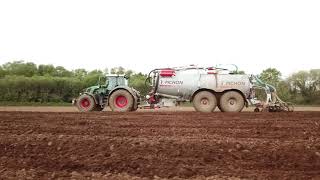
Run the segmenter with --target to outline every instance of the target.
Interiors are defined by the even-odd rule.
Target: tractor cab
[[[121,75],[111,74],[106,76],[106,85],[108,90],[111,90],[118,86],[128,86],[128,77],[124,75]]]

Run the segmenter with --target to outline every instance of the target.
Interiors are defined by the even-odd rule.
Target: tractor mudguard
[[[112,93],[120,89],[122,89],[126,90],[131,94],[134,99],[134,108],[137,108],[138,104],[138,94],[131,88],[127,86],[118,86],[113,89],[112,90],[109,94],[108,96],[110,97]],[[109,103],[108,101],[107,103]]]

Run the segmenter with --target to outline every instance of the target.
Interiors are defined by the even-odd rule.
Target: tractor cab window
[[[122,77],[118,77],[118,85],[125,86],[128,84],[128,80],[126,78]]]
[[[112,89],[117,86],[117,78],[115,77],[108,77],[107,80],[107,89],[111,90]]]
[[[118,86],[127,86],[128,82],[128,80],[122,76],[109,76],[107,79],[107,89],[109,89],[109,90],[114,88]]]

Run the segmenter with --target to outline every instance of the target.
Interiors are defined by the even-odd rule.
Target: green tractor
[[[97,111],[102,111],[106,106],[110,107],[112,111],[123,112],[133,111],[137,110],[140,103],[140,92],[128,86],[128,78],[124,75],[106,75],[106,83],[100,86],[100,77],[98,84],[87,88],[83,90],[78,98],[74,99],[72,103],[82,112]]]

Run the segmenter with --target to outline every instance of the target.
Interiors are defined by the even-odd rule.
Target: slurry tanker
[[[180,102],[190,101],[197,111],[206,112],[213,112],[218,107],[223,112],[239,112],[246,106],[252,105],[256,107],[254,111],[268,111],[272,112],[285,111],[293,111],[293,107],[292,105],[282,101],[277,95],[274,87],[261,81],[256,75],[237,74],[237,70],[233,71],[222,68],[189,66],[187,67],[156,69],[151,71],[147,79],[151,85],[151,91],[147,97],[149,104],[153,105],[162,101],[168,103],[168,99]],[[255,96],[255,91],[258,89],[263,89],[266,94],[266,98],[265,101],[259,101]]]

